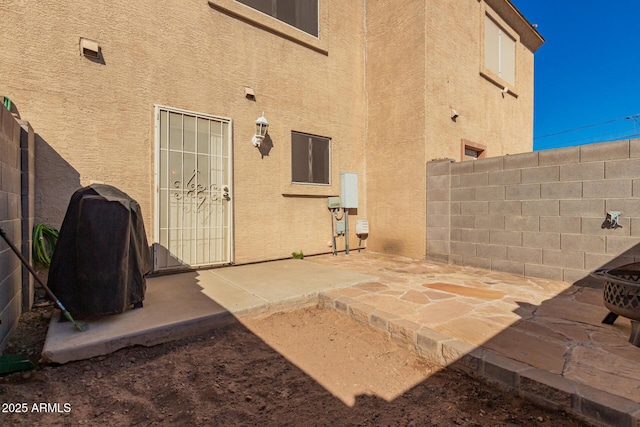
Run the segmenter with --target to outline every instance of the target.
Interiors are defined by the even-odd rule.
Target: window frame
[[[270,6],[263,9],[260,9],[250,4],[245,3],[243,0],[235,0],[237,3],[250,8],[256,11],[280,22],[288,26],[304,33],[315,38],[320,38],[320,0],[309,0],[311,1],[315,1],[315,33],[309,31],[294,23],[288,22],[277,16],[277,4],[278,0],[258,0],[258,2],[266,3],[270,3]],[[265,9],[271,9],[270,13]],[[248,3],[253,3],[249,1]]]
[[[484,78],[502,90],[508,89],[505,92],[518,99],[518,47],[520,43],[520,39],[519,34],[515,31],[495,12],[483,3],[480,12],[480,43],[479,74]],[[487,30],[486,20],[490,20],[504,35],[513,41],[513,82],[510,82],[488,67],[487,60],[487,50],[486,46]]]
[[[486,152],[487,146],[483,144],[476,143],[462,138],[461,143],[461,161],[471,161],[470,156],[466,156],[466,151],[469,150],[477,153],[477,156],[472,160],[477,160],[486,158]]]
[[[319,37],[316,37],[287,24],[244,4],[234,0],[208,0],[208,4],[211,9],[238,20],[244,23],[297,44],[325,56],[328,56],[329,50],[329,45],[326,37],[323,36],[324,32],[323,29],[328,27],[328,7],[326,2],[319,0]]]
[[[290,183],[294,185],[301,185],[322,186],[324,187],[332,185],[331,179],[332,175],[331,171],[332,163],[332,139],[329,137],[291,130],[291,150],[290,179]],[[326,171],[327,182],[320,182],[298,181],[294,181],[294,165],[295,161],[294,156],[294,134],[310,138],[312,142],[315,140],[323,140],[327,142],[327,157]]]
[[[484,39],[484,65],[486,69],[513,86],[515,83],[515,61],[516,39],[507,31],[492,17],[488,14],[485,14],[484,25],[485,36]],[[496,58],[496,62],[495,67],[498,69],[493,69],[493,64],[488,64],[488,57],[489,53],[487,47],[488,42],[491,44],[492,52],[495,52]],[[493,26],[497,31],[497,46],[495,46],[496,40],[489,41],[489,29],[488,24]],[[504,54],[509,50],[509,56]],[[492,30],[491,35],[494,35]]]

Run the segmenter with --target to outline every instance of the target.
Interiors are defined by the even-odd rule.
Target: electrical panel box
[[[356,173],[346,172],[341,172],[341,200],[342,208],[348,209],[353,208],[358,208],[358,178]]]
[[[338,209],[341,207],[340,198],[340,197],[335,196],[333,197],[328,197],[328,208],[331,209]]]
[[[368,235],[369,233],[369,225],[368,220],[364,219],[358,219],[356,222],[356,235]]]
[[[340,221],[336,221],[336,234],[339,235],[344,235],[346,231],[346,226],[345,221],[341,220]]]

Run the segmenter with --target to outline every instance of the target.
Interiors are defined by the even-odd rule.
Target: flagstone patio
[[[475,268],[455,266],[370,253],[355,253],[349,255],[312,257],[309,261],[376,276],[377,280],[339,289],[328,290],[319,295],[323,307],[339,310],[355,319],[368,324],[432,360],[445,365],[453,364],[473,374],[486,377],[523,394],[584,412],[592,412],[596,420],[612,425],[638,425],[640,418],[640,349],[628,342],[631,329],[630,320],[620,317],[612,326],[601,323],[609,311],[604,307],[601,289],[574,286],[570,283],[518,276]]]

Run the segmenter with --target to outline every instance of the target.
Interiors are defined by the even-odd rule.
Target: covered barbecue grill
[[[142,306],[146,288],[145,275],[151,270],[151,259],[141,212],[137,202],[115,187],[102,184],[94,184],[76,191],[71,198],[60,232],[49,271],[48,285],[69,310],[75,314],[93,317],[121,313],[131,306]]]

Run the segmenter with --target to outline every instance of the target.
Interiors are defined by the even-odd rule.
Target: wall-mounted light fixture
[[[256,147],[260,147],[261,143],[264,139],[266,135],[269,126],[268,122],[264,116],[264,111],[261,116],[255,122],[256,129],[255,134],[252,139],[252,144]]]
[[[455,122],[456,122],[459,116],[459,114],[455,109],[451,108],[451,120]]]

